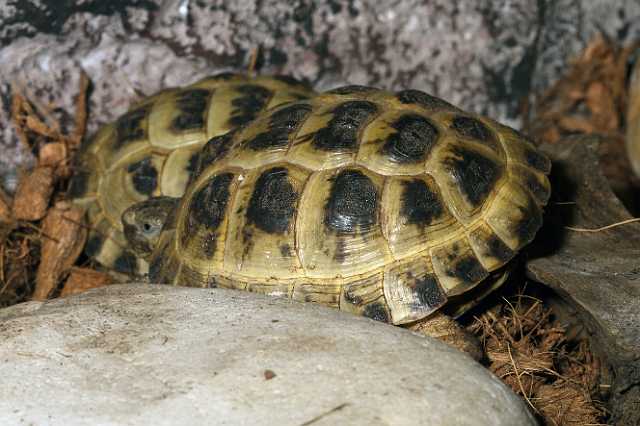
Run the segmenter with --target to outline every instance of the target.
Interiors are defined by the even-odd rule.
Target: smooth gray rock
[[[427,424],[434,425],[535,425],[535,421],[517,396],[479,364],[442,343],[401,329],[312,304],[304,304],[242,292],[141,285],[107,287],[75,297],[42,303],[31,302],[0,310],[0,425],[23,424],[73,425],[78,424],[174,424],[383,425]]]
[[[245,70],[252,49],[262,47],[258,68],[265,73],[288,73],[310,80],[320,91],[344,83],[375,85],[391,89],[412,88],[428,91],[460,106],[517,126],[521,102],[534,91],[547,87],[564,71],[567,61],[576,56],[596,34],[602,31],[613,40],[630,41],[640,36],[640,3],[636,0],[494,0],[490,1],[446,0],[342,1],[328,0],[254,0],[209,2],[192,0],[11,0],[0,3],[0,146],[0,176],[10,191],[15,185],[15,166],[30,164],[29,152],[19,145],[8,117],[13,84],[25,86],[44,104],[52,103],[65,128],[71,123],[78,73],[84,68],[93,83],[89,133],[124,112],[139,92],[149,94],[166,86],[187,84],[206,74],[227,70]]]

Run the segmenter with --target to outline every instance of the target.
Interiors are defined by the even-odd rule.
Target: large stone
[[[194,289],[163,286],[131,285],[107,287],[77,296],[41,303],[31,302],[0,310],[0,424],[37,424],[60,425],[91,424],[267,424],[290,425],[312,424],[371,425],[387,424],[479,425],[535,425],[523,402],[488,371],[467,356],[435,340],[401,329],[313,304],[303,304],[247,293],[213,289]]]

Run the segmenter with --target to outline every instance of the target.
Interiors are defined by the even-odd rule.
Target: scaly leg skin
[[[452,318],[440,312],[435,313],[421,320],[406,325],[404,326],[408,329],[424,335],[437,338],[442,341],[470,355],[474,360],[478,361],[482,359],[483,353],[479,340],[474,336],[465,330]]]

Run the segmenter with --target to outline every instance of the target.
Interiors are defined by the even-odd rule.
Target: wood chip
[[[11,200],[9,196],[0,188],[0,222],[5,223],[13,222],[12,221],[11,204]]]
[[[53,142],[42,145],[38,153],[38,165],[52,168],[54,170],[56,177],[70,177],[71,171],[68,165],[69,151],[66,144],[62,142]]]
[[[36,276],[36,286],[33,296],[33,300],[46,300],[56,288],[60,279],[72,266],[81,252],[87,236],[86,228],[82,223],[84,210],[66,201],[61,201],[49,210],[42,224],[43,243],[41,250],[41,259]]]
[[[49,167],[36,167],[32,172],[23,176],[19,183],[13,203],[13,213],[15,218],[21,220],[34,221],[42,219],[46,214],[52,192],[54,188],[54,171]]]
[[[102,287],[113,283],[114,281],[111,276],[106,273],[87,268],[74,267],[65,283],[60,295],[60,297],[63,297],[84,292],[90,289]]]

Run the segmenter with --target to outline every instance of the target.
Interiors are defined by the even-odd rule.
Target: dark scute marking
[[[344,291],[344,299],[349,303],[355,306],[362,304],[362,298],[354,293],[349,286]]]
[[[474,256],[468,255],[459,259],[453,264],[451,269],[447,271],[448,274],[461,280],[466,283],[473,284],[478,282],[487,276],[487,272]]]
[[[477,208],[483,202],[494,187],[501,174],[501,169],[494,161],[474,151],[467,150],[463,148],[455,148],[452,153],[456,156],[445,160],[455,180],[460,187],[461,191],[472,205]]]
[[[389,317],[387,311],[383,305],[379,303],[373,303],[366,306],[363,312],[363,316],[379,321],[387,323],[389,322]]]
[[[215,252],[217,238],[217,233],[213,232],[207,232],[203,237],[201,243],[203,252],[208,259],[212,259]]]
[[[413,114],[407,114],[402,116],[390,126],[397,131],[388,136],[383,148],[383,152],[391,157],[391,159],[399,163],[416,163],[425,160],[430,151],[437,141],[438,135],[438,130],[428,120],[421,116]]]
[[[402,204],[400,214],[407,218],[407,223],[411,224],[428,225],[438,218],[442,216],[444,212],[444,208],[437,193],[434,193],[422,179],[414,179],[412,180],[403,182]]]
[[[478,140],[484,142],[492,141],[494,138],[493,134],[487,126],[480,121],[474,118],[465,116],[457,116],[452,120],[451,128],[457,132],[461,136]]]
[[[292,86],[298,86],[306,89],[310,89],[311,88],[310,84],[306,81],[302,80],[299,80],[292,76],[288,75],[276,75],[272,77],[274,78],[274,79],[282,82]]]
[[[341,233],[355,233],[359,228],[365,230],[376,224],[377,219],[378,193],[371,179],[358,170],[344,170],[332,178],[332,185],[329,198],[325,206],[324,224],[331,230]]]
[[[224,173],[210,178],[194,195],[191,201],[190,200],[188,223],[191,230],[198,223],[211,231],[215,231],[223,220],[226,208],[230,195],[230,186],[235,176],[231,173]]]
[[[213,164],[218,160],[224,157],[228,152],[233,140],[233,131],[225,134],[213,137],[205,144],[198,154],[197,157],[198,164],[194,174],[194,179],[198,176],[208,167]]]
[[[285,244],[280,245],[279,249],[280,249],[281,256],[284,258],[292,257],[292,250],[290,245],[285,243]]]
[[[187,183],[187,187],[193,180],[197,173],[200,160],[200,155],[199,151],[195,151],[189,158],[187,164],[185,168],[185,172],[186,172],[188,176]]]
[[[140,193],[149,196],[153,193],[157,186],[158,173],[151,161],[151,157],[147,157],[139,161],[128,166],[127,170],[131,175],[133,186]]]
[[[415,280],[414,290],[421,305],[429,307],[435,307],[443,305],[446,301],[446,297],[443,291],[438,284],[436,279],[431,274]]]
[[[263,172],[255,183],[255,187],[248,205],[247,214],[248,223],[254,224],[260,229],[269,233],[284,233],[288,228],[294,213],[298,195],[289,181],[287,169],[280,167],[274,167]]]
[[[114,268],[116,271],[128,274],[133,274],[137,273],[137,261],[135,255],[127,251],[123,251],[117,258],[114,263]]]
[[[514,255],[514,253],[501,239],[494,235],[492,235],[487,242],[488,255],[500,260],[501,262],[505,263],[511,259]]]
[[[204,128],[205,122],[205,111],[207,107],[208,100],[211,92],[205,89],[190,89],[182,92],[177,96],[176,105],[180,109],[180,114],[174,118],[171,124],[172,129],[179,131],[185,131],[195,129],[200,129]]]
[[[232,126],[240,126],[254,119],[258,114],[267,104],[273,93],[263,86],[247,84],[235,88],[241,94],[232,100],[232,104],[233,110],[229,121]]]
[[[416,104],[428,109],[440,109],[451,110],[456,109],[453,105],[439,98],[420,91],[411,89],[412,90],[405,90],[397,93],[397,97],[399,101],[405,104]]]
[[[67,194],[71,198],[79,198],[83,196],[87,193],[89,181],[91,174],[91,172],[84,170],[77,170],[71,180]]]
[[[199,152],[197,151],[191,154],[187,163],[186,170],[189,174],[191,176],[197,170],[199,161]]]
[[[311,111],[311,106],[307,104],[293,104],[276,111],[271,114],[267,131],[259,134],[251,140],[247,141],[246,146],[254,150],[263,150],[271,148],[287,146],[289,142],[289,137],[292,132],[296,130],[302,121],[308,116]]]
[[[358,85],[346,85],[348,86],[343,86],[332,89],[325,93],[333,94],[346,95],[350,94],[365,93],[379,90],[371,86]]]
[[[520,244],[525,244],[531,241],[542,224],[542,216],[536,205],[530,200],[526,207],[518,207],[522,216],[522,217],[519,221],[515,223],[513,228],[515,233],[518,237]]]
[[[316,132],[313,138],[313,146],[317,149],[328,151],[353,151],[357,144],[358,133],[361,125],[368,121],[370,117],[378,111],[377,105],[367,101],[349,101],[341,104],[334,108],[330,113],[332,117],[325,127]]]
[[[85,249],[85,254],[89,257],[93,257],[97,255],[100,251],[104,242],[104,238],[99,234],[95,234],[89,238],[86,244]]]
[[[143,139],[146,137],[146,129],[142,127],[142,122],[148,114],[150,107],[148,105],[130,111],[119,118],[116,123],[116,137],[115,148],[117,149],[132,141]]]
[[[544,173],[549,173],[551,168],[551,164],[548,158],[544,155],[533,149],[526,148],[524,153],[527,164],[532,167]]]
[[[548,188],[542,185],[538,179],[534,175],[529,175],[526,179],[526,184],[529,189],[533,195],[541,204],[546,202],[550,195]]]

